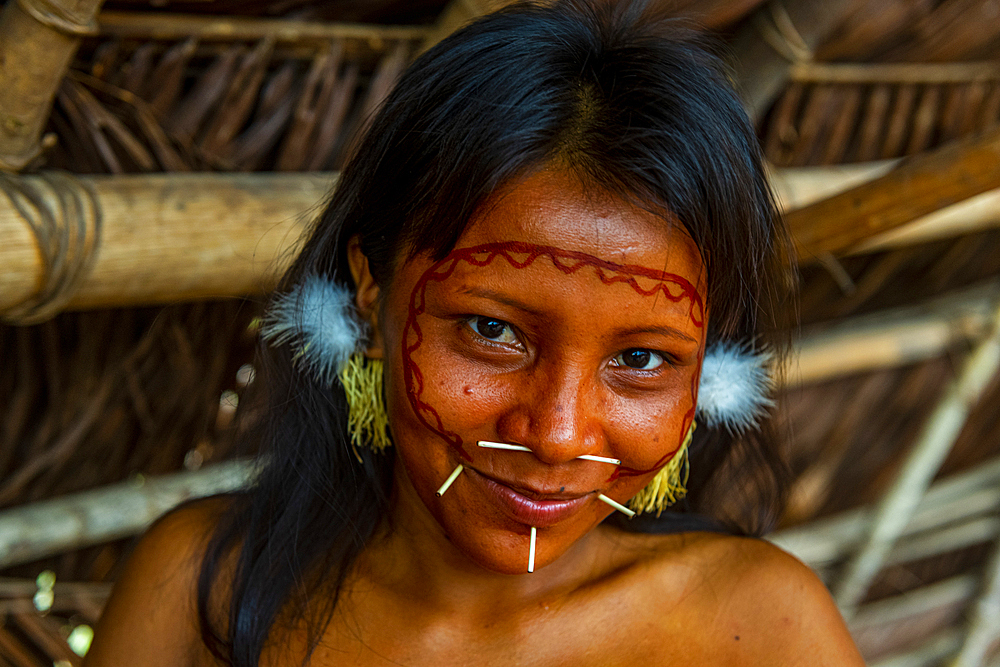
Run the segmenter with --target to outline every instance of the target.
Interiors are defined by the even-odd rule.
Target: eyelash
[[[643,348],[632,348],[621,353],[612,359],[612,364],[617,367],[626,368],[646,373],[657,371],[666,364],[670,364],[669,359],[662,353]],[[625,356],[634,353],[649,354],[649,361],[641,367],[631,366],[625,362]],[[656,361],[655,367],[646,367],[650,361]]]
[[[520,343],[512,325],[502,320],[485,316],[477,315],[473,315],[465,319],[466,324],[476,335],[492,344],[507,345],[519,345]],[[479,326],[484,325],[490,323],[494,323],[502,325],[501,335],[496,337],[491,337],[480,331]],[[500,340],[505,331],[507,335],[507,340]]]
[[[491,344],[506,345],[520,345],[520,342],[512,325],[500,319],[477,315],[466,317],[465,323],[478,337]],[[620,353],[612,359],[612,366],[648,373],[659,371],[663,365],[671,363],[668,357],[662,353],[644,348],[631,348]],[[633,353],[646,354],[650,359],[641,367],[632,366],[626,363],[625,356]],[[502,326],[500,335],[493,337],[486,335],[479,327],[491,324]],[[647,367],[650,362],[656,362],[652,367]],[[506,333],[506,341],[500,338]]]

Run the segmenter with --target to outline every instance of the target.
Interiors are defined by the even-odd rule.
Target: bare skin
[[[368,353],[386,362],[386,390],[397,459],[392,513],[352,570],[331,623],[312,657],[313,665],[863,665],[828,592],[807,567],[763,541],[700,533],[660,536],[624,534],[600,523],[612,509],[596,499],[599,492],[624,501],[640,490],[676,450],[693,407],[704,342],[705,271],[695,246],[679,227],[606,196],[591,196],[570,173],[548,168],[509,188],[475,219],[459,241],[458,250],[506,244],[519,252],[499,260],[477,252],[478,266],[463,260],[443,268],[424,256],[403,264],[386,293],[380,293],[356,244],[349,251],[361,309],[378,331]],[[220,510],[219,500],[172,513],[144,538],[115,589],[85,665],[215,665],[201,641],[194,601],[199,554]],[[265,649],[261,665],[299,665],[305,650],[305,630],[281,624]],[[525,574],[528,532],[540,520],[536,573]],[[477,439],[523,444],[531,452],[508,452],[476,448]],[[442,498],[433,493],[459,461],[468,468]],[[621,467],[576,459],[582,453],[619,458]],[[573,505],[547,524],[540,509]],[[224,594],[212,601],[216,618],[226,618]],[[541,249],[532,263],[524,259],[529,248]],[[583,262],[569,271],[566,257]]]

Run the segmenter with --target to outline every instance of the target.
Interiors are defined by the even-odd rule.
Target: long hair
[[[426,52],[406,71],[361,140],[296,262],[284,277],[279,293],[286,293],[307,276],[318,275],[352,285],[346,257],[347,241],[356,235],[378,285],[387,288],[398,265],[422,251],[441,259],[452,249],[475,211],[499,188],[553,161],[576,172],[586,183],[651,211],[667,211],[682,224],[700,249],[708,274],[709,341],[734,340],[783,352],[779,317],[789,285],[787,266],[788,239],[778,217],[753,130],[719,60],[695,33],[649,12],[644,2],[565,1],[544,4],[520,3],[476,21]],[[298,371],[288,344],[260,348],[257,380],[260,420],[247,438],[266,464],[254,487],[234,497],[209,546],[199,580],[199,609],[205,643],[220,657],[239,667],[256,665],[277,616],[309,612],[312,647],[332,616],[345,575],[387,514],[394,456],[362,450],[360,464],[348,442],[345,395],[339,384],[329,387]],[[704,512],[736,533],[756,534],[768,526],[781,499],[781,467],[768,431],[740,435],[700,428],[692,447],[688,500],[668,516]],[[210,618],[209,598],[214,585],[227,587],[228,622]],[[743,497],[736,510],[718,502],[719,490]],[[233,553],[237,559],[232,580],[219,574]]]

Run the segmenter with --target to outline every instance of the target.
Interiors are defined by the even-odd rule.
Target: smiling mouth
[[[540,528],[551,526],[565,519],[583,507],[597,491],[582,493],[541,493],[537,491],[492,478],[476,470],[466,467],[470,479],[486,493],[505,514],[513,520],[526,526],[532,526]]]

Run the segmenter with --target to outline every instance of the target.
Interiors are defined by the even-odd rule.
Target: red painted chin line
[[[678,303],[686,299],[689,303],[688,315],[693,325],[704,331],[704,303],[700,294],[687,279],[679,275],[637,265],[613,263],[582,252],[564,250],[556,247],[511,241],[457,249],[425,271],[412,291],[403,335],[402,360],[405,387],[408,399],[415,414],[427,428],[438,435],[466,461],[472,461],[472,457],[464,448],[464,442],[458,434],[446,428],[438,412],[421,398],[424,386],[422,372],[411,356],[422,344],[424,338],[416,318],[425,312],[425,292],[429,281],[441,282],[450,277],[461,262],[478,267],[486,267],[499,257],[518,270],[531,266],[539,257],[547,256],[554,266],[568,276],[586,267],[592,267],[603,284],[610,285],[621,283],[629,285],[638,295],[653,296],[661,294],[671,302]],[[663,466],[677,453],[675,449],[649,470],[641,471],[619,466],[613,476],[646,474]],[[682,443],[694,414],[693,407],[685,417],[681,438]],[[656,281],[652,288],[646,289],[637,283],[639,277]],[[697,381],[692,387],[692,406],[696,398]],[[674,295],[667,286],[672,286],[680,292]],[[524,256],[520,260],[513,255]]]

